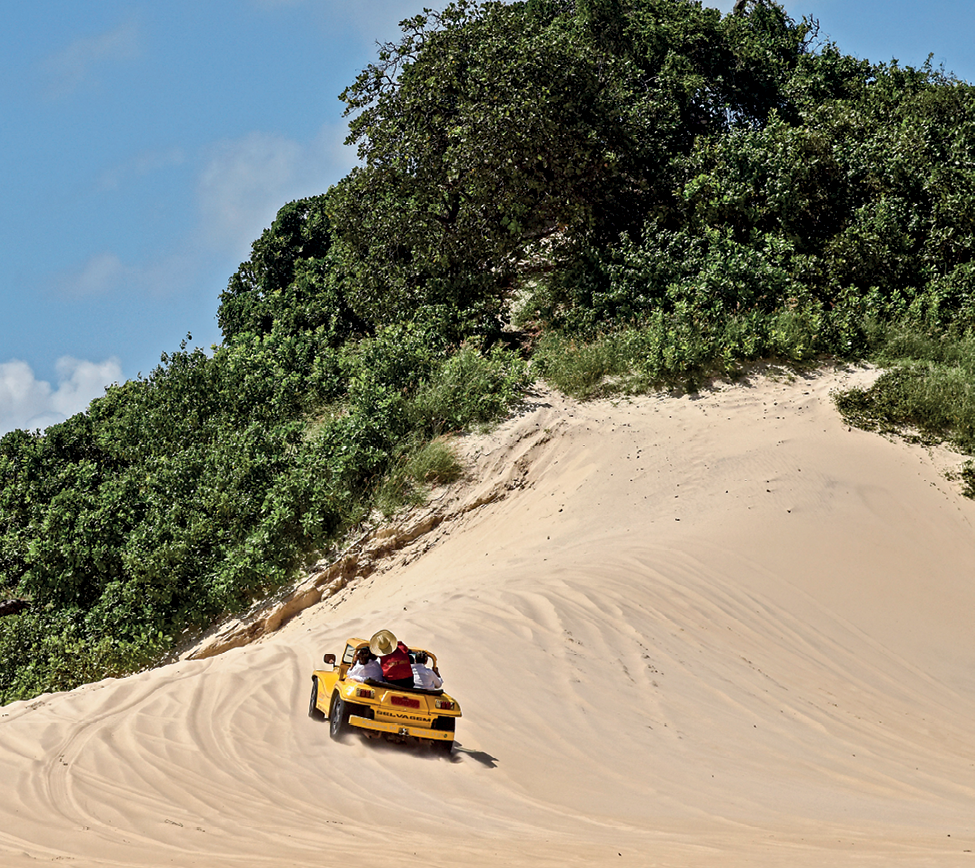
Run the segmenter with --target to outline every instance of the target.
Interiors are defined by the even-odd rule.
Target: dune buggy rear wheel
[[[350,709],[340,695],[337,692],[332,695],[329,712],[330,736],[333,740],[339,740],[350,731],[349,719],[350,713]]]

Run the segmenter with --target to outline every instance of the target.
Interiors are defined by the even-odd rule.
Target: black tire
[[[350,710],[348,706],[339,694],[336,691],[332,696],[329,713],[330,733],[330,737],[334,740],[341,740],[350,730],[349,720]]]
[[[327,718],[318,706],[318,678],[312,675],[312,689],[310,698],[308,714],[310,718],[321,723]]]
[[[454,739],[449,739],[451,740],[437,741],[433,743],[434,750],[448,756],[451,755],[454,745]]]

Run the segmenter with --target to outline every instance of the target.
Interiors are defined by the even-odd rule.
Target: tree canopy
[[[695,378],[765,356],[801,360],[825,353],[850,359],[907,342],[890,334],[914,334],[915,369],[891,384],[919,383],[923,364],[955,363],[945,394],[960,408],[975,365],[944,348],[972,345],[975,322],[975,90],[930,64],[918,69],[854,58],[819,38],[816,20],[793,20],[775,0],[742,0],[727,17],[692,0],[530,0],[512,3],[460,1],[403,21],[401,39],[380,46],[377,57],[342,94],[362,164],[326,192],[284,205],[219,296],[220,347],[166,353],[151,375],[110,389],[85,412],[42,432],[15,431],[0,439],[0,590],[30,606],[0,620],[0,702],[135,669],[158,660],[183,636],[279,587],[378,506],[389,510],[422,493],[421,454],[432,437],[503,415],[527,380],[526,366],[582,394],[607,379],[640,387]],[[945,422],[969,445],[975,426],[950,413]],[[902,400],[889,403],[891,418],[918,418]],[[521,329],[521,346],[500,340],[502,327]]]
[[[353,306],[363,317],[382,318],[404,305],[443,304],[496,317],[511,286],[546,239],[581,236],[603,243],[642,225],[648,213],[666,207],[672,198],[671,166],[676,156],[688,154],[699,136],[715,136],[735,125],[762,125],[771,111],[787,106],[787,78],[808,48],[809,24],[795,25],[775,3],[755,3],[746,19],[723,18],[714,10],[673,0],[552,2],[474,4],[466,1],[404,21],[402,41],[382,46],[378,57],[342,95],[352,116],[348,144],[356,144],[364,164],[338,185],[332,214],[337,240],[353,286]]]

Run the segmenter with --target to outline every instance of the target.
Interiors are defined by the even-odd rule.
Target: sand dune
[[[462,441],[476,478],[454,496],[485,504],[456,514],[370,575],[246,648],[3,708],[0,720],[0,865],[49,864],[134,866],[651,865],[975,865],[975,635],[975,508],[943,477],[952,457],[845,427],[831,405],[829,390],[873,375],[855,370],[749,382],[683,398],[662,396],[580,405],[545,392],[495,433]],[[448,689],[464,706],[452,761],[419,750],[361,742],[338,745],[306,713],[310,671],[322,653],[381,627],[439,652]]]

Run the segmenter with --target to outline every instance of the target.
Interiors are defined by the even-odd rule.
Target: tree
[[[586,226],[621,174],[619,158],[628,151],[626,124],[615,116],[621,101],[612,58],[586,59],[579,35],[573,29],[544,27],[523,5],[461,3],[404,22],[405,36],[399,44],[383,46],[378,63],[369,67],[343,95],[350,113],[359,112],[350,125],[349,143],[356,143],[366,164],[338,186],[334,219],[354,289],[353,304],[358,314],[380,322],[394,311],[422,304],[444,305],[481,316],[493,316],[529,245],[567,228]]]
[[[353,313],[346,300],[342,274],[331,258],[333,235],[329,215],[330,193],[290,202],[280,209],[273,223],[253,244],[250,258],[239,266],[222,295],[217,318],[226,341],[230,341],[242,334],[265,335],[276,329],[283,334],[294,334],[323,327],[329,332],[335,345],[351,334],[364,334],[370,328]]]
[[[732,118],[764,123],[769,111],[785,102],[784,81],[806,47],[807,26],[796,26],[777,4],[759,0],[743,19],[723,24],[719,12],[671,0],[534,0],[526,4],[476,3],[460,0],[439,13],[427,12],[403,22],[403,39],[382,46],[378,57],[341,96],[352,118],[348,143],[357,145],[364,164],[336,187],[331,215],[339,258],[348,275],[349,300],[358,315],[375,323],[393,318],[396,311],[432,304],[455,309],[475,323],[496,317],[517,278],[546,260],[553,243],[582,236],[604,242],[643,224],[650,210],[668,207],[673,185],[667,169],[675,155],[689,152],[697,136],[721,133]]]

